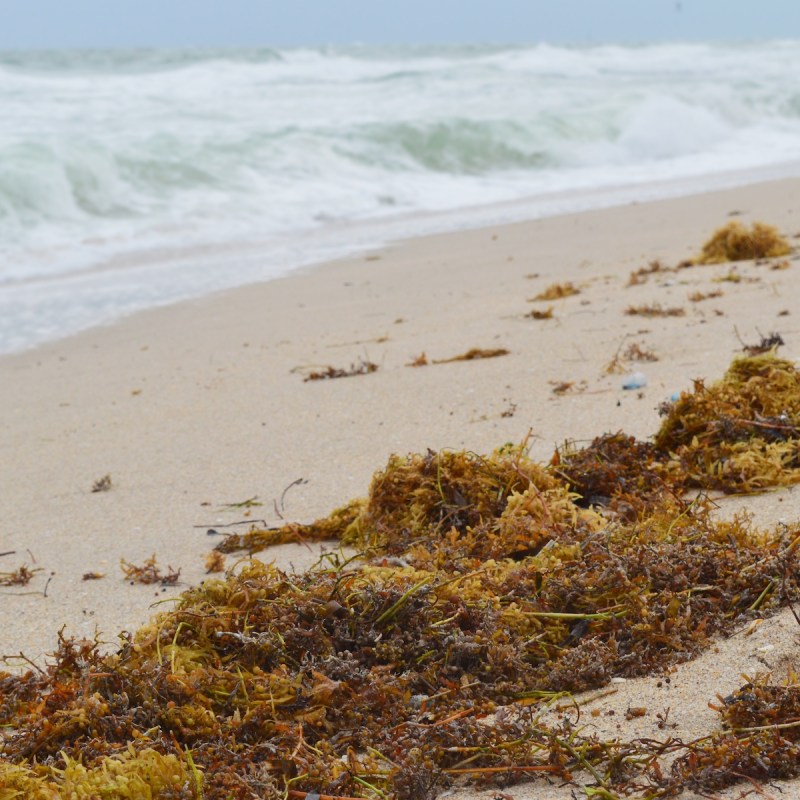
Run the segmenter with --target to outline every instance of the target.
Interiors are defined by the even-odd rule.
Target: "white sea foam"
[[[18,349],[140,308],[280,274],[311,261],[376,243],[387,237],[573,209],[676,191],[702,176],[703,185],[743,180],[737,170],[760,170],[800,160],[800,41],[752,44],[560,47],[356,48],[290,50],[41,52],[0,54],[0,351]]]

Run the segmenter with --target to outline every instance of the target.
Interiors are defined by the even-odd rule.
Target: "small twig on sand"
[[[284,520],[283,511],[285,511],[285,498],[290,489],[296,486],[303,485],[308,483],[307,479],[301,477],[294,480],[285,487],[280,498],[280,510],[277,501],[273,499],[273,504],[276,515],[282,520]]]
[[[287,486],[283,491],[281,495],[280,502],[280,507],[282,511],[285,510],[284,502],[286,495],[290,489],[296,486],[303,485],[308,483],[307,479],[301,477],[288,484]]]
[[[268,524],[265,519],[246,519],[239,521],[224,523],[204,524],[194,525],[193,528],[198,529],[207,529],[210,535],[218,534],[214,527],[231,527],[241,525],[255,525],[260,524],[267,528]],[[228,534],[219,534],[223,536]]]

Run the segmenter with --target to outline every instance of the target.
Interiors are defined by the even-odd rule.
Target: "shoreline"
[[[0,338],[8,338],[0,357],[22,353],[98,328],[116,325],[135,315],[270,282],[325,267],[329,263],[358,259],[368,252],[378,252],[416,240],[464,233],[484,229],[666,200],[698,197],[717,192],[800,178],[800,161],[639,183],[551,192],[485,205],[427,212],[417,211],[385,218],[344,221],[333,227],[281,235],[265,242],[247,239],[238,243],[226,242],[118,254],[77,271],[16,281],[7,286],[0,307]],[[13,344],[12,326],[20,322],[13,316],[18,308],[25,308],[27,324],[41,325],[42,318],[57,316],[73,320],[59,333],[22,333],[23,340]],[[145,302],[129,289],[120,306],[107,305],[108,292],[124,292],[119,286],[138,274],[139,291],[156,292]],[[238,278],[232,282],[224,273],[230,261],[236,261]],[[83,305],[63,301],[64,296],[84,293]],[[306,249],[302,253],[296,249],[299,240]],[[199,274],[203,279],[202,289],[196,278]],[[159,285],[166,296],[158,297]]]
[[[370,256],[335,262],[276,280],[146,312],[32,350],[0,357],[0,448],[2,452],[2,551],[17,551],[0,565],[5,571],[24,561],[43,570],[19,593],[5,590],[6,624],[0,637],[0,654],[24,653],[36,661],[55,647],[56,632],[67,623],[66,633],[113,642],[118,630],[133,630],[152,614],[151,604],[205,578],[204,558],[215,542],[206,529],[262,516],[269,525],[280,521],[272,504],[299,477],[308,481],[286,491],[283,517],[306,522],[367,491],[370,476],[391,454],[460,447],[485,453],[507,441],[520,442],[532,428],[531,453],[544,461],[565,438],[582,440],[616,429],[646,439],[658,427],[658,404],[699,377],[717,379],[746,339],[778,328],[785,337],[787,358],[800,351],[794,320],[777,318],[797,294],[800,264],[781,271],[745,263],[740,283],[714,282],[729,266],[696,268],[663,285],[654,281],[626,289],[627,275],[655,258],[672,265],[692,255],[731,212],[776,224],[790,237],[800,230],[800,181],[790,180],[695,196],[440,235],[398,243]],[[640,366],[649,379],[640,396],[621,389],[622,377],[602,370],[627,340],[656,350],[660,361]],[[160,565],[181,568],[183,585],[167,592],[126,583],[118,566],[121,558],[139,564],[155,552]],[[328,365],[344,368],[366,357],[381,367],[374,375],[305,383],[297,370]],[[424,351],[430,359],[448,359],[473,347],[509,349],[507,357],[410,369],[405,366]],[[644,319],[623,314],[628,304],[647,302],[684,307],[684,318]],[[319,557],[316,549],[287,545],[265,555],[286,566],[306,567]],[[573,279],[582,294],[549,303],[526,302],[550,283]],[[688,292],[723,287],[724,296],[706,303],[687,303]],[[553,306],[553,319],[540,322],[523,317],[533,308]],[[222,508],[254,497],[263,505],[235,513]],[[92,483],[110,473],[112,490],[93,494]],[[553,394],[557,382],[573,382],[574,392]],[[81,581],[87,571],[106,573],[101,581]]]

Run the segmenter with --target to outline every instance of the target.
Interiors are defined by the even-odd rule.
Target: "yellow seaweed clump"
[[[792,252],[788,241],[772,226],[756,221],[749,230],[738,221],[732,221],[717,230],[704,245],[701,253],[697,260],[698,264],[716,264],[728,262],[783,256]]]
[[[800,480],[800,373],[792,362],[777,357],[771,352],[736,359],[721,380],[708,386],[702,381],[696,381],[693,393],[684,393],[666,410],[666,417],[655,439],[655,445],[667,458],[666,469],[677,479],[680,475],[687,486],[719,489],[728,492],[745,492],[777,485],[786,485]]]
[[[119,756],[104,758],[97,766],[90,768],[83,765],[79,759],[65,756],[63,768],[38,764],[31,767],[0,761],[0,798],[7,800],[91,800],[202,800],[203,775],[189,756],[183,759],[173,754],[166,755],[149,748],[137,752],[131,747]]]
[[[506,558],[515,553],[533,553],[563,527],[598,524],[594,514],[575,505],[573,496],[563,480],[529,458],[521,447],[506,446],[485,457],[466,451],[442,451],[391,457],[386,467],[374,474],[367,499],[358,499],[309,525],[289,524],[281,527],[228,536],[215,547],[221,552],[247,551],[251,554],[284,542],[338,540],[359,550],[390,555],[407,550],[413,542],[424,541],[424,546],[412,551],[414,564],[428,566],[448,559],[447,553],[458,551],[459,556],[475,559]]]
[[[358,547],[382,547],[406,535],[411,537],[443,535],[453,528],[462,533],[484,521],[495,519],[501,515],[512,493],[523,493],[534,482],[541,492],[555,489],[559,482],[515,446],[497,450],[487,457],[464,451],[442,451],[391,457],[386,467],[373,477],[364,511],[348,531],[345,541]]]
[[[557,300],[572,296],[580,293],[580,289],[568,280],[567,282],[551,284],[531,299],[531,301],[548,301]]]

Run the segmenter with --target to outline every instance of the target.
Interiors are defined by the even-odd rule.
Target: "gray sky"
[[[800,38],[800,0],[0,0],[0,49],[43,47],[203,46],[263,45],[286,46],[364,42],[368,43],[557,42],[623,42],[707,39]]]

